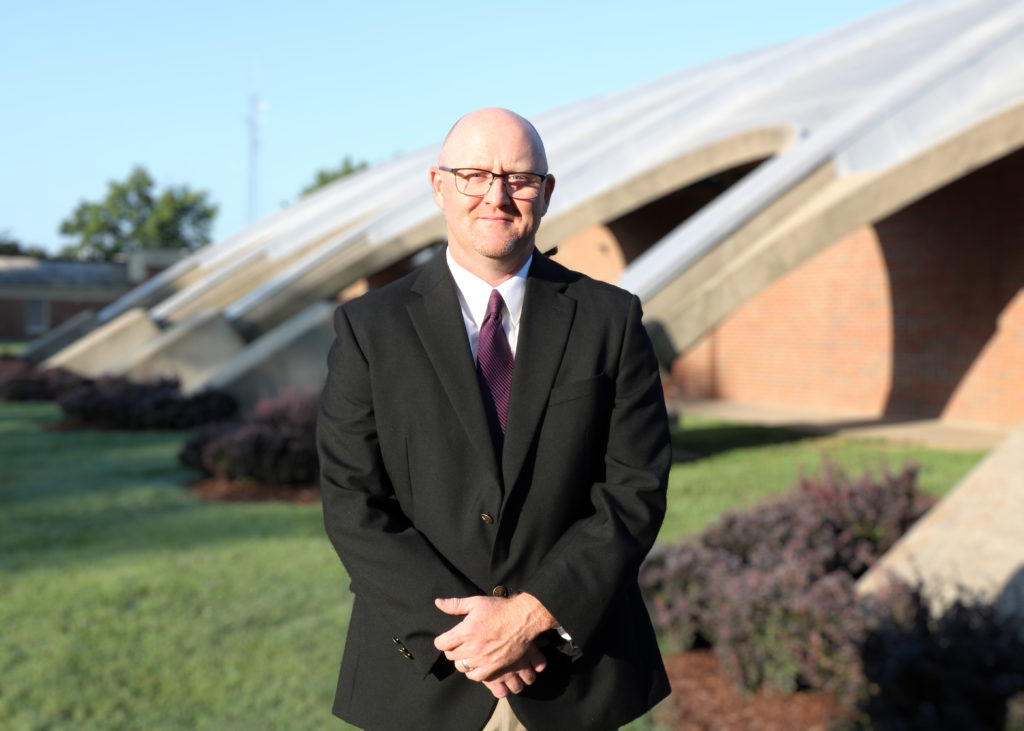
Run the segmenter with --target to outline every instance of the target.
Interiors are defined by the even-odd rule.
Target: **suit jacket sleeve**
[[[632,296],[620,342],[604,458],[603,475],[589,487],[592,513],[576,521],[556,542],[521,589],[537,597],[573,638],[573,643],[584,649],[601,628],[610,607],[622,593],[637,592],[637,571],[654,542],[664,516],[671,451],[663,393],[658,367],[652,346],[641,321],[642,312],[638,298]]]
[[[329,354],[328,378],[321,397],[317,433],[326,531],[350,576],[354,593],[369,600],[377,611],[385,615],[401,643],[406,645],[425,676],[441,654],[433,646],[434,638],[456,624],[457,620],[434,608],[433,598],[478,594],[478,589],[450,565],[411,523],[399,507],[382,460],[371,393],[370,368],[343,307],[335,313],[336,340]]]

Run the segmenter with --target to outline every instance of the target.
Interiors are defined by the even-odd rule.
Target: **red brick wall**
[[[0,337],[9,338],[32,338],[39,334],[26,334],[26,313],[27,305],[25,300],[17,299],[0,299]],[[61,300],[52,300],[48,302],[49,313],[48,328],[55,327],[79,312],[90,309],[98,311],[110,302],[100,302]]]
[[[889,351],[892,330],[887,277],[880,246],[871,227],[864,227],[825,250],[738,310],[723,325],[674,363],[673,375],[687,397],[722,398],[751,403],[793,405],[876,413],[884,406],[889,387]]]
[[[0,299],[0,337],[13,338],[25,337],[26,305],[22,300]]]
[[[877,414],[1008,424],[1024,421],[1024,207],[1019,204],[1024,190],[1024,151],[1018,151],[924,198],[873,226],[864,226],[793,271],[734,313],[725,323],[675,362],[672,379],[684,395],[770,405],[807,406]]]
[[[50,328],[55,327],[79,313],[86,310],[91,310],[98,312],[115,300],[111,299],[110,302],[66,301],[54,301],[50,302]]]

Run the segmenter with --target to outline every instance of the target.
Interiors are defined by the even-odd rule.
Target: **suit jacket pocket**
[[[562,403],[583,398],[597,398],[603,395],[607,387],[608,379],[603,373],[588,379],[570,382],[556,387],[551,390],[548,403],[549,407]]]

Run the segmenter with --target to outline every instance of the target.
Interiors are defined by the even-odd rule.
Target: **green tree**
[[[35,245],[26,245],[13,236],[6,229],[0,233],[0,255],[12,255],[29,256],[37,258],[48,258],[48,254],[41,246]]]
[[[195,250],[209,243],[211,226],[218,208],[208,201],[206,192],[191,191],[185,186],[167,188],[161,192],[155,190],[154,180],[142,166],[136,166],[124,182],[109,181],[107,196],[100,202],[83,201],[60,225],[60,233],[77,237],[79,241],[70,248],[80,257],[108,260],[119,254],[141,249],[166,248]]]
[[[21,255],[23,252],[22,247],[19,241],[13,237],[6,231],[0,231],[0,255]]]
[[[327,168],[317,171],[315,179],[313,183],[303,189],[300,193],[300,197],[303,197],[334,181],[365,169],[368,167],[368,163],[364,161],[354,162],[350,156],[345,156],[337,168]]]

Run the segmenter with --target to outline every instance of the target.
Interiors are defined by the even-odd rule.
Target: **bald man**
[[[555,188],[542,141],[530,122],[505,109],[482,109],[455,123],[429,176],[434,198],[446,221],[448,247],[420,270],[338,308],[318,424],[325,528],[351,578],[354,600],[333,709],[339,717],[366,729],[613,729],[641,715],[669,692],[667,678],[635,577],[663,519],[670,447],[658,369],[636,296],[563,268],[535,249],[535,237]]]

